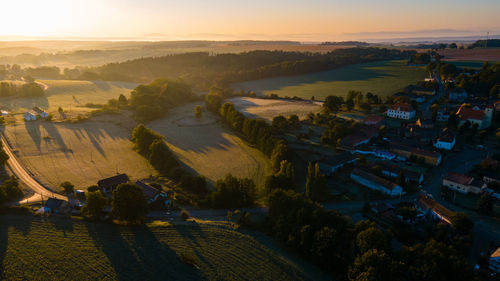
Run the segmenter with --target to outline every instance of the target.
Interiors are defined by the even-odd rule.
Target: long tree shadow
[[[0,219],[0,279],[4,281],[4,271],[3,262],[5,258],[7,250],[8,242],[8,229],[9,227],[8,222],[5,221],[5,216],[1,216]]]
[[[178,280],[181,275],[183,280],[199,280],[204,278],[195,269],[180,262],[175,251],[171,250],[168,246],[158,241],[150,229],[145,226],[127,227],[98,223],[87,223],[86,225],[90,235],[98,248],[102,249],[115,271],[119,280]]]
[[[39,121],[35,121],[33,122],[26,121],[24,124],[26,130],[37,147],[40,152],[41,149],[41,134],[40,125]]]
[[[55,141],[57,145],[59,145],[61,149],[67,158],[69,157],[68,153],[70,152],[63,138],[59,132],[58,128],[51,122],[40,122],[41,125],[48,134],[47,138],[48,137],[49,137]]]

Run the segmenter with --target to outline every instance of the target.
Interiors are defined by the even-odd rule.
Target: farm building
[[[393,105],[387,110],[387,115],[388,117],[402,119],[409,120],[415,117],[416,112],[410,104],[404,103],[397,103]]]
[[[118,175],[100,180],[97,183],[98,185],[104,193],[108,192],[112,192],[114,188],[120,184],[127,183],[129,182],[129,177],[125,174],[118,174]]]
[[[33,111],[29,111],[24,113],[24,119],[27,121],[33,121],[37,119],[37,117],[36,112]]]
[[[469,121],[471,125],[476,124],[478,125],[478,129],[484,129],[490,127],[493,115],[493,106],[487,106],[483,109],[479,106],[468,107],[463,104],[459,109],[456,114],[460,117],[459,126],[461,126]]]
[[[466,194],[470,193],[477,194],[481,193],[482,189],[486,187],[486,184],[480,180],[476,180],[472,177],[461,174],[450,172],[449,171],[443,180],[443,185],[453,190]]]
[[[159,199],[159,197],[163,197],[163,196],[159,190],[142,181],[136,181],[135,184],[141,188],[144,196],[146,199],[148,204],[149,204],[153,203]]]
[[[490,270],[491,270],[497,273],[500,273],[500,247],[490,255],[489,266]]]
[[[390,147],[390,151],[395,153],[403,157],[407,158],[411,158],[412,156],[424,159],[425,164],[437,166],[441,163],[442,157],[441,153],[435,151],[431,151],[415,147],[408,146],[404,144],[398,143],[392,143]]]
[[[32,111],[35,112],[36,115],[42,117],[40,118],[44,118],[48,117],[48,113],[41,109],[42,108],[37,107],[33,107]]]
[[[345,166],[345,165],[352,164],[356,163],[356,157],[352,154],[348,152],[346,152],[330,157],[323,161],[318,163],[321,172],[328,176],[333,174],[334,173],[339,169]]]
[[[68,205],[66,201],[60,199],[54,198],[49,198],[46,202],[44,208],[44,212],[55,213],[55,214],[60,213],[65,209],[69,206]]]
[[[371,189],[379,191],[387,195],[392,196],[396,196],[404,194],[402,187],[394,183],[370,173],[358,168],[356,168],[351,172],[350,177],[351,179],[360,184]]]
[[[424,212],[425,214],[430,216],[435,219],[438,219],[446,223],[451,224],[451,217],[453,214],[453,212],[441,205],[431,198],[428,197],[424,195],[421,195],[417,203],[417,208]]]
[[[439,136],[435,141],[433,145],[438,149],[446,150],[448,151],[452,150],[455,144],[456,140],[455,136],[448,128],[444,128],[446,129],[443,129]]]
[[[457,101],[462,102],[466,100],[468,96],[468,94],[464,89],[460,89],[456,88],[458,89],[452,89],[448,91],[448,100],[451,101]]]

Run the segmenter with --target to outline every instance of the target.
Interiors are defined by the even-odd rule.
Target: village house
[[[459,126],[462,126],[465,122],[469,121],[471,125],[476,124],[478,125],[478,129],[483,129],[488,128],[491,124],[492,119],[493,115],[493,106],[487,106],[483,109],[479,106],[475,106],[469,107],[463,104],[459,109],[456,114],[460,119]]]
[[[404,103],[397,103],[395,104],[390,106],[390,107],[387,111],[387,116],[391,118],[396,118],[400,119],[409,120],[414,118],[416,114],[416,112],[410,104]]]
[[[48,113],[41,109],[42,108],[37,107],[33,107],[32,109],[36,114],[38,116],[42,118],[44,118],[48,117]]]
[[[489,269],[497,273],[500,273],[500,247],[490,255],[489,264]]]
[[[355,148],[364,144],[368,144],[371,140],[373,138],[377,136],[378,136],[378,128],[375,126],[364,126],[358,131],[343,138],[340,143],[340,147],[339,148],[346,150],[351,150]]]
[[[44,213],[51,213],[56,214],[65,212],[65,210],[69,210],[69,206],[67,202],[63,200],[55,198],[49,198],[46,202],[44,206]]]
[[[465,194],[470,194],[468,193],[476,194],[480,194],[482,190],[487,186],[483,181],[474,179],[475,178],[464,175],[452,172],[448,172],[443,181],[443,185],[451,189],[459,192]]]
[[[399,196],[405,194],[401,186],[397,185],[397,184],[375,175],[358,168],[356,168],[350,173],[350,178],[354,181],[360,184],[373,190],[376,190],[390,196]]]
[[[467,99],[468,95],[468,93],[463,89],[455,88],[457,89],[452,89],[447,92],[449,102],[450,101],[454,101],[463,102]]]
[[[424,158],[424,163],[430,165],[437,166],[441,163],[442,159],[442,154],[436,151],[431,151],[423,149],[416,147],[408,146],[404,144],[398,143],[392,143],[390,147],[390,151],[395,153],[407,159],[414,157],[420,158]]]
[[[340,169],[346,165],[356,163],[357,158],[352,154],[348,152],[344,152],[344,153],[339,154],[329,157],[326,159],[322,161],[318,162],[319,167],[322,173],[326,175],[327,176],[329,176],[333,174],[339,169]]]
[[[444,128],[437,139],[435,141],[433,145],[438,149],[445,150],[449,151],[452,150],[455,144],[456,140],[455,136],[448,128]]]
[[[166,196],[163,194],[157,189],[146,183],[142,181],[136,181],[135,184],[141,188],[144,196],[145,197],[148,204],[151,204],[155,202],[160,198],[164,198]]]
[[[37,117],[36,112],[32,111],[28,111],[24,113],[24,119],[27,121],[32,121],[37,120]]]
[[[453,214],[453,212],[441,205],[431,198],[425,195],[421,195],[417,203],[417,209],[434,219],[438,219],[446,223],[451,224],[451,218]]]
[[[33,109],[24,113],[24,119],[27,121],[33,121],[38,119],[39,118],[44,118],[48,117],[48,113],[47,113],[38,107],[34,107]]]
[[[129,182],[129,177],[125,174],[118,174],[118,175],[100,180],[97,183],[103,193],[112,192],[114,188],[120,184],[127,183]]]
[[[416,122],[417,125],[421,128],[427,129],[431,129],[434,128],[434,122],[429,118],[424,118],[420,117]]]

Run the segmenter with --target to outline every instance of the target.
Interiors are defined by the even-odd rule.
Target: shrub
[[[182,209],[180,214],[180,218],[184,221],[186,221],[189,217],[190,219],[190,215],[188,211],[184,209]]]
[[[74,191],[74,185],[68,181],[66,181],[62,183],[61,182],[60,187],[62,187],[63,188],[65,193],[73,193]]]
[[[132,184],[120,184],[113,190],[112,209],[112,213],[114,217],[127,221],[132,222],[142,222],[147,212],[147,203],[141,188],[136,185]]]

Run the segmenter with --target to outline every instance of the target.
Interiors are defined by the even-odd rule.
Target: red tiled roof
[[[457,114],[462,120],[466,120],[470,119],[477,120],[483,120],[485,112],[481,110],[475,110],[471,108],[462,106],[458,111]]]
[[[392,105],[391,105],[390,109],[397,111],[409,112],[413,111],[413,109],[411,105],[406,103],[397,103]]]
[[[470,183],[472,179],[472,178],[465,175],[452,172],[448,172],[444,179],[450,181],[463,185],[466,185]]]

